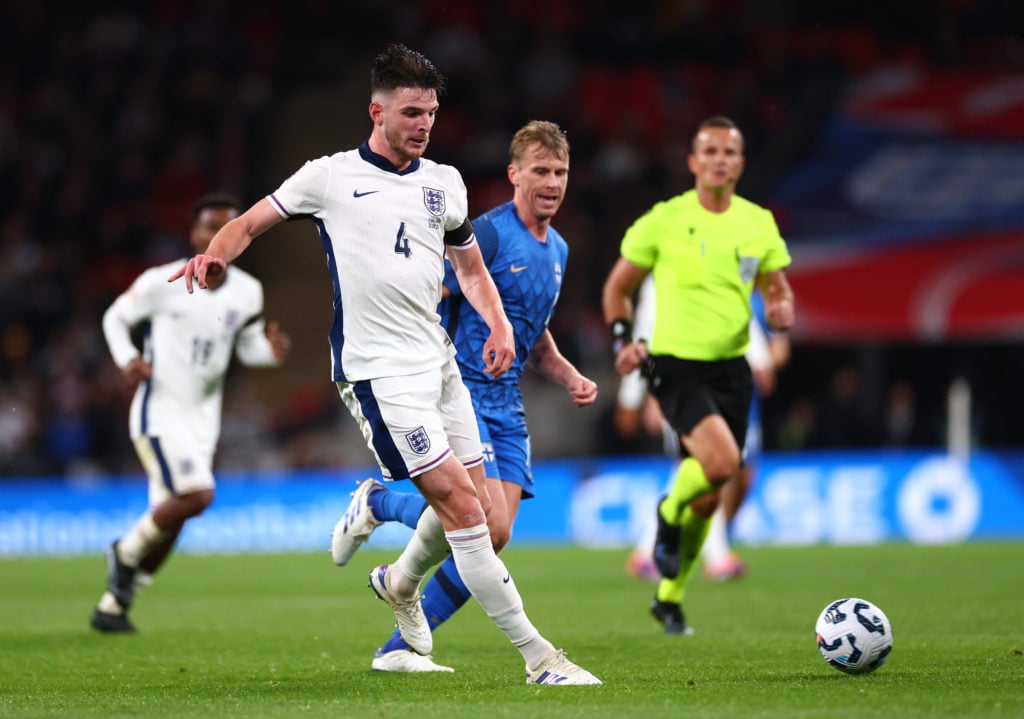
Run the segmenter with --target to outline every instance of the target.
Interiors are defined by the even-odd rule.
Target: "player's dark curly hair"
[[[379,91],[389,92],[398,88],[419,88],[435,90],[438,97],[445,95],[445,79],[430,60],[420,52],[414,51],[400,43],[391,43],[374,60],[371,67],[370,80],[371,97]]]
[[[230,194],[221,192],[212,192],[203,196],[196,201],[191,210],[191,217],[193,224],[197,221],[203,210],[210,208],[222,208],[233,209],[238,213],[242,213],[242,206],[240,201],[234,196]]]

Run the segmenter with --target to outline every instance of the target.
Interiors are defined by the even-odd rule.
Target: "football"
[[[827,662],[840,671],[851,674],[863,674],[872,672],[884,663],[892,650],[893,638],[890,622],[882,610],[869,601],[858,598],[843,598],[830,603],[821,611],[815,626],[819,651]]]

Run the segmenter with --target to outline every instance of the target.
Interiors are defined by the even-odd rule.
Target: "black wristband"
[[[622,348],[628,343],[632,341],[632,329],[630,321],[625,319],[620,318],[611,322],[609,326],[613,340],[613,352],[616,356]]]

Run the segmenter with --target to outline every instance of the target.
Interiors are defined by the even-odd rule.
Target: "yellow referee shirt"
[[[750,296],[756,275],[781,270],[790,264],[791,258],[770,211],[738,196],[733,196],[729,209],[722,213],[709,212],[699,202],[696,190],[691,190],[654,206],[628,229],[621,243],[621,255],[630,262],[652,272],[655,286],[655,322],[649,345],[651,353],[695,360],[725,360],[743,355],[749,346]]]

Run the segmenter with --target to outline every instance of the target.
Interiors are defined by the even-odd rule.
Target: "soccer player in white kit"
[[[132,385],[138,385],[130,410],[130,434],[149,481],[149,508],[129,532],[109,546],[107,586],[90,620],[93,627],[104,632],[135,632],[135,627],[126,615],[138,588],[148,583],[170,553],[186,521],[202,513],[212,501],[214,492],[213,459],[220,432],[224,379],[233,354],[246,366],[276,366],[287,356],[291,340],[274,322],[265,325],[263,314],[263,289],[260,281],[237,267],[210,279],[210,291],[191,298],[167,283],[166,277],[182,264],[179,260],[145,270],[106,311],[101,325],[114,361]],[[202,253],[220,227],[238,216],[239,204],[225,195],[207,195],[194,206],[190,241],[194,250]],[[133,327],[146,325],[142,354],[130,337]]]
[[[330,334],[332,372],[344,402],[356,420],[386,480],[410,479],[429,503],[409,544],[395,562],[372,570],[369,587],[391,606],[403,638],[416,653],[426,656],[432,651],[432,634],[420,604],[419,587],[428,570],[451,553],[464,582],[485,611],[523,655],[527,684],[601,684],[595,676],[571,662],[532,626],[510,574],[493,549],[485,515],[489,505],[479,433],[470,397],[454,360],[454,350],[436,311],[440,299],[446,255],[468,300],[491,329],[482,353],[488,374],[497,378],[507,371],[515,355],[513,332],[473,235],[464,183],[457,169],[423,158],[444,88],[444,78],[426,57],[397,43],[389,45],[371,64],[370,138],[358,148],[307,162],[277,190],[221,229],[205,254],[197,255],[169,279],[184,277],[187,289],[204,288],[259,235],[288,217],[311,217],[319,231],[334,289],[334,319]]]

